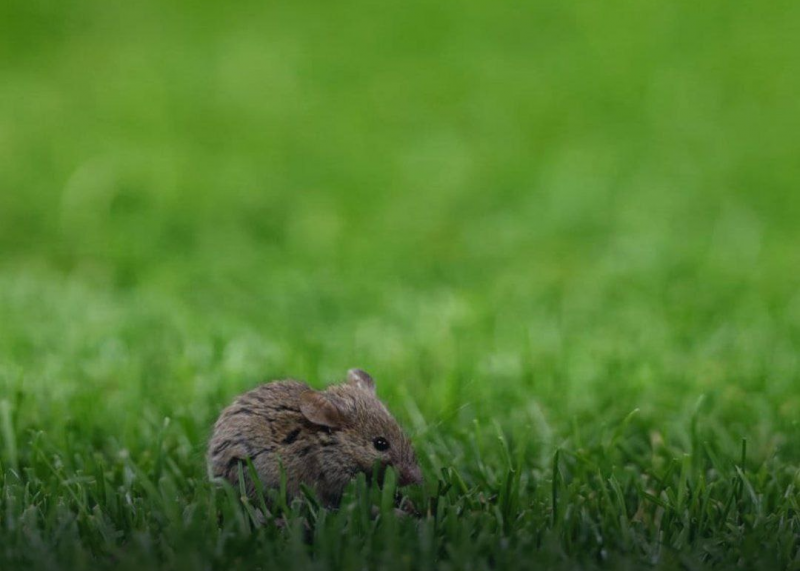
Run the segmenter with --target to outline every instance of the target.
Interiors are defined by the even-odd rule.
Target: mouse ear
[[[362,370],[354,368],[349,370],[347,374],[347,382],[350,384],[366,390],[374,394],[376,391],[374,379],[369,374]]]
[[[304,391],[300,396],[300,410],[306,419],[315,424],[332,428],[340,428],[344,423],[344,416],[338,406],[322,393],[314,390]]]

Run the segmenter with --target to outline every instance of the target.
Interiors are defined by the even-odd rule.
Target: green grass
[[[592,569],[800,569],[800,128],[800,70],[795,55],[800,9],[790,2],[641,3],[357,2],[66,2],[9,0],[0,5],[0,569],[44,569]],[[340,512],[321,511],[309,497],[271,510],[287,525],[261,520],[236,489],[217,489],[206,480],[203,449],[216,414],[237,394],[265,380],[293,375],[319,386],[339,380],[354,365],[373,373],[381,396],[412,435],[425,473],[425,487],[407,491],[424,516],[398,520],[390,510],[392,494],[355,483]]]

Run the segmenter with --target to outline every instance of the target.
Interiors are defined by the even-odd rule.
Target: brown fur
[[[215,425],[208,451],[209,472],[212,477],[223,478],[237,485],[240,465],[249,456],[265,489],[279,487],[281,464],[286,473],[287,489],[290,495],[298,494],[301,482],[313,488],[327,505],[337,505],[345,487],[359,472],[371,475],[376,461],[383,467],[391,466],[398,472],[400,485],[421,483],[422,477],[412,445],[395,420],[375,394],[375,385],[371,377],[361,370],[348,371],[348,381],[321,391],[312,390],[304,383],[292,380],[276,381],[262,385],[240,396],[222,412]],[[389,450],[378,451],[373,441],[380,437],[389,442]],[[249,494],[253,491],[252,483],[248,482]]]

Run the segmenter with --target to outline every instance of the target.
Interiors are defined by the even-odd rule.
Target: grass
[[[530,3],[510,6],[485,2],[324,3],[198,2],[11,2],[0,6],[0,565],[1,569],[477,569],[757,569],[800,569],[800,273],[800,153],[796,35],[800,12],[793,3]],[[381,396],[412,435],[425,473],[425,487],[407,491],[423,517],[394,517],[391,484],[381,492],[356,481],[339,512],[322,511],[310,496],[271,509],[286,525],[263,520],[235,488],[216,488],[205,479],[204,448],[212,422],[233,396],[267,379],[294,375],[318,386],[337,381],[354,365],[373,373]]]

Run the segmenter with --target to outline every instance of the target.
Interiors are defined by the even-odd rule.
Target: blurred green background
[[[264,379],[293,375],[321,386],[357,364],[375,374],[382,394],[424,444],[479,419],[530,435],[544,457],[577,426],[600,426],[639,407],[639,432],[665,432],[685,421],[701,393],[732,452],[745,432],[765,459],[779,443],[788,458],[800,459],[796,436],[800,291],[800,121],[797,40],[800,6],[792,2],[383,2],[6,2],[0,8],[0,377],[23,456],[29,429],[45,429],[58,443],[74,434],[101,448],[148,446],[147,422],[158,428],[164,415],[181,419],[200,474],[206,429],[231,395]],[[690,438],[684,429],[675,431],[679,448]],[[425,466],[440,462],[430,451]]]
[[[669,560],[682,570],[702,561],[728,568],[768,561],[771,569],[797,562],[797,468],[800,463],[800,127],[799,2],[738,2],[484,2],[464,0],[386,2],[4,1],[0,2],[0,514],[0,560],[26,569],[83,566],[238,568],[243,553],[256,553],[266,567],[305,569],[309,550],[318,569],[427,568],[448,560],[453,568],[504,568],[525,560],[602,564],[619,554],[622,569]],[[301,526],[282,534],[259,526],[251,533],[235,494],[227,504],[205,477],[204,448],[212,421],[234,395],[268,379],[293,376],[320,386],[338,380],[354,365],[372,372],[382,397],[413,437],[426,476],[427,490],[411,492],[429,516],[417,523],[360,523],[344,510],[320,525],[316,542],[304,548]]]

